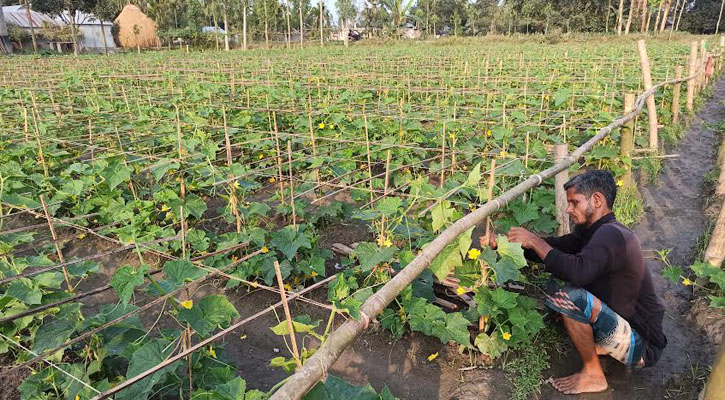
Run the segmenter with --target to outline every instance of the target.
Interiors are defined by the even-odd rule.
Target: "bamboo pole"
[[[558,224],[557,235],[562,236],[570,233],[569,218],[566,211],[568,206],[566,191],[564,188],[564,184],[569,180],[568,174],[568,170],[564,170],[555,175],[555,194],[556,216],[556,220]],[[554,145],[555,164],[561,163],[566,157],[568,153],[568,145],[565,143]]]
[[[276,112],[272,111],[272,116],[276,149],[276,158],[278,173],[278,185],[280,193],[282,203],[285,203],[285,198],[283,182],[282,162],[281,155],[280,145],[279,140],[279,136],[276,119]],[[293,201],[293,199],[290,200]]]
[[[624,162],[624,167],[626,171],[624,177],[624,182],[628,185],[632,185],[631,160],[631,154],[634,147],[634,121],[630,121],[621,128],[620,147],[620,158],[623,160],[629,160],[629,162]],[[634,93],[626,93],[624,100],[624,113],[626,114],[631,113],[634,107],[635,97]]]
[[[363,116],[365,132],[366,146],[367,166],[369,178],[370,196],[370,201],[373,202],[374,200],[374,196],[373,177],[371,160],[370,145],[368,126],[367,117],[365,113],[365,109],[363,107]]]
[[[292,349],[292,354],[298,369],[303,366],[302,364],[297,346],[293,321],[290,312],[283,280],[280,267],[278,261],[274,259],[274,266],[280,294],[282,304],[287,322]]]
[[[649,121],[649,148],[655,151],[658,147],[658,127],[656,105],[654,95],[652,95],[647,98],[647,105]],[[647,54],[645,41],[641,39],[637,41],[638,50],[642,71],[645,90],[649,90],[652,86],[652,82],[650,64]]]
[[[294,198],[294,184],[293,179],[292,160],[291,141],[288,140],[287,143],[288,169],[289,179],[290,197],[290,201],[292,213],[292,220],[293,228],[297,231],[296,218],[296,214]]]
[[[694,99],[696,83],[696,79],[692,79],[687,81],[687,92],[686,105],[688,112],[692,113],[694,110]],[[692,41],[690,51],[688,66],[688,75],[694,75],[697,68],[697,54],[698,50],[696,41]]]
[[[65,263],[65,262],[57,237],[56,232],[49,213],[48,208],[43,195],[41,193],[40,198],[44,213],[53,241],[54,246],[60,263]],[[69,275],[66,266],[63,266],[62,269],[64,278],[69,291],[72,293],[74,292],[74,287],[71,283]]]
[[[678,83],[673,85],[672,110],[672,124],[674,125],[678,124],[679,120],[680,108],[679,99],[680,101],[681,84]],[[675,71],[675,79],[678,80],[682,78],[683,68],[682,66],[676,66]]]
[[[620,117],[605,127],[601,128],[596,134],[559,163],[539,173],[532,176],[453,223],[431,242],[403,269],[360,306],[360,320],[350,318],[331,334],[328,338],[295,374],[289,377],[283,386],[273,394],[270,400],[286,400],[299,399],[324,377],[326,371],[330,368],[343,352],[366,328],[370,319],[374,318],[426,269],[439,253],[463,233],[529,190],[572,165],[589,150],[615,129],[630,121],[642,111],[647,97],[666,84],[674,84],[675,80],[655,85],[637,98],[633,112]]]

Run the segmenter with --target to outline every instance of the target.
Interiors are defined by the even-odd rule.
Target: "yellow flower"
[[[274,183],[276,181],[274,177],[270,177],[269,179],[268,177],[268,182],[270,183]]]
[[[75,398],[75,400],[80,400],[80,396],[78,395],[76,395]]]
[[[684,286],[689,286],[693,284],[693,282],[687,278],[683,278],[683,282],[682,282]]]
[[[382,247],[385,242],[385,236],[381,235],[377,237],[377,244]]]
[[[245,334],[241,336],[240,337],[241,340],[245,340],[247,338],[247,334]]]
[[[212,357],[216,359],[217,357],[216,353],[213,347],[211,345],[209,348],[209,353]]]
[[[78,239],[82,239],[86,237],[86,234],[84,233],[80,233],[82,234],[79,234],[75,237]]]
[[[286,289],[284,290],[291,291],[291,285],[289,283],[285,283],[283,287]]]
[[[187,309],[191,309],[193,306],[193,300],[185,300],[187,301],[180,302],[180,304],[183,308]]]
[[[264,158],[264,154],[260,153],[258,157],[260,160]]]
[[[512,336],[511,333],[507,332],[504,332],[502,335],[502,337],[503,339],[508,341],[509,340],[510,340]]]
[[[170,210],[170,207],[167,205],[163,205],[161,209],[162,212],[166,212]]]
[[[462,287],[460,287],[460,286],[456,288],[456,293],[459,295],[465,294],[466,293],[466,289]]]
[[[492,134],[491,130],[489,128],[486,132],[486,136],[490,137]]]
[[[313,277],[315,277],[319,275],[316,271],[313,271],[309,274]]]
[[[472,260],[477,260],[481,253],[478,249],[474,248],[473,248],[468,251],[468,258]]]
[[[234,189],[239,189],[240,187],[240,186],[239,182],[235,180],[233,184]]]
[[[261,250],[262,253],[268,253],[269,251],[269,249],[265,246],[263,246]]]
[[[429,362],[434,360],[434,359],[438,357],[439,353],[437,352],[435,353],[434,353],[428,356],[428,358],[427,358]]]
[[[449,133],[449,137],[451,140],[455,140],[455,134],[451,133]]]
[[[318,129],[323,129],[325,128],[325,124],[321,122],[318,127],[320,128]]]
[[[623,186],[624,182],[623,180],[617,180],[616,185],[616,186],[620,187]]]
[[[388,238],[386,238],[383,245],[386,247],[391,247],[392,245],[392,241]]]

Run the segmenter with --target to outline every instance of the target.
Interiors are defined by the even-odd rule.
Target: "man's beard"
[[[594,208],[589,200],[587,204],[587,208],[585,211],[585,220],[582,222],[578,222],[574,224],[574,231],[583,231],[587,229],[591,224],[594,214]]]

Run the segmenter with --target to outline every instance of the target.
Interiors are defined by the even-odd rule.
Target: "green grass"
[[[639,222],[644,212],[642,199],[637,190],[637,187],[633,185],[626,185],[619,188],[617,194],[614,205],[614,212],[616,217],[619,222],[628,227],[632,226]]]
[[[515,358],[508,362],[504,361],[502,367],[504,371],[511,375],[509,377],[512,387],[512,391],[510,394],[510,399],[517,400],[523,400],[528,399],[533,393],[540,393],[540,388],[544,381],[543,373],[550,367],[551,354],[556,353],[562,354],[567,351],[566,344],[566,338],[556,329],[552,326],[547,326],[539,332],[534,341],[515,352]]]

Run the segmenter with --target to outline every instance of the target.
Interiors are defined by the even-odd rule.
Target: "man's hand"
[[[496,250],[498,246],[497,245],[496,235],[492,233],[491,233],[489,239],[488,237],[488,242],[486,242],[486,235],[484,235],[480,236],[479,241],[481,248],[485,248],[487,246],[494,250]]]
[[[507,235],[510,242],[521,243],[522,248],[530,249],[534,248],[537,241],[541,240],[538,236],[529,231],[524,228],[520,227],[511,227]]]
[[[534,250],[541,260],[545,259],[552,247],[543,239],[524,228],[518,227],[511,227],[508,233],[508,241],[516,243],[521,243],[522,248]]]

